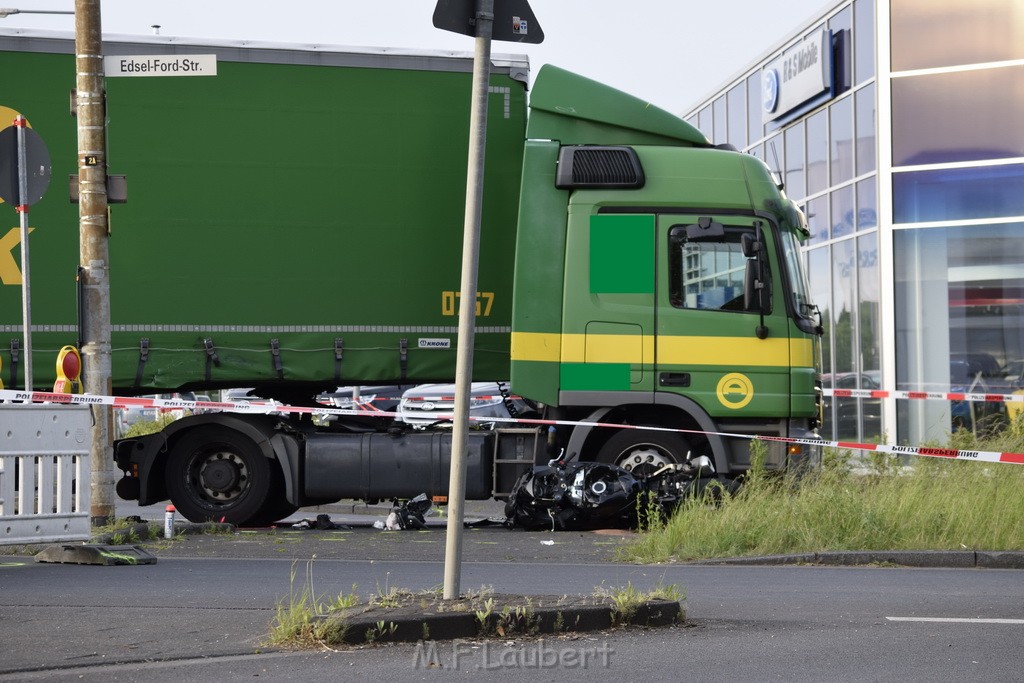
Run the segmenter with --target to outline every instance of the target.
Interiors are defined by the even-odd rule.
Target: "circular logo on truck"
[[[718,383],[716,393],[719,400],[725,407],[732,409],[740,409],[746,406],[753,398],[754,390],[751,380],[746,376],[740,373],[730,373],[723,376]]]

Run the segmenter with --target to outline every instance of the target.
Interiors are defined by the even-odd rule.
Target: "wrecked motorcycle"
[[[602,528],[637,528],[642,515],[657,514],[665,519],[684,498],[702,490],[715,476],[714,466],[708,456],[688,457],[683,463],[667,464],[649,475],[639,476],[623,468],[605,463],[551,461],[547,466],[535,466],[518,479],[505,506],[506,526],[511,528],[563,530],[588,530]]]

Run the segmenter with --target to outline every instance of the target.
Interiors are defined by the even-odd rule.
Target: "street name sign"
[[[155,77],[178,76],[215,76],[217,72],[217,58],[215,54],[195,55],[183,55],[120,55],[104,57],[104,75],[108,77]]]

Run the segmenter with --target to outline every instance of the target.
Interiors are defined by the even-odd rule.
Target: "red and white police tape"
[[[117,408],[137,407],[146,408],[218,411],[255,414],[290,413],[318,415],[342,415],[396,417],[398,413],[390,412],[335,408],[324,406],[310,407],[292,406],[271,401],[222,402],[133,397],[122,397],[82,394],[70,394],[0,390],[0,401],[89,405],[108,405]],[[743,434],[596,422],[521,418],[480,417],[468,416],[468,420],[485,423],[506,423],[557,426],[584,426],[711,435],[748,439],[759,439],[783,443],[918,456],[997,463],[1024,464],[1024,453],[980,451],[834,441]],[[842,396],[865,393],[892,395],[897,398],[941,398],[949,400],[949,396],[968,397],[972,394],[934,394],[930,392],[878,392],[862,390],[833,390],[831,395]],[[438,414],[439,421],[453,419],[453,414]],[[915,396],[894,396],[901,393],[915,394]],[[967,398],[963,400],[990,400]]]
[[[1018,394],[993,394],[962,392],[942,392],[896,391],[857,389],[822,389],[823,396],[863,398],[931,399],[958,401],[987,402],[1024,402],[1024,393]]]

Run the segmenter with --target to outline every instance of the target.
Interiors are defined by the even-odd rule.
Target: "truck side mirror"
[[[768,284],[765,280],[764,274],[765,270],[763,260],[764,248],[759,225],[756,236],[750,233],[741,234],[741,249],[743,254],[747,259],[744,274],[744,311],[757,311],[760,315],[760,322],[754,332],[759,339],[765,339],[768,335],[768,329],[763,322],[768,303]]]
[[[759,279],[759,265],[756,260],[752,259],[746,262],[744,277],[744,310],[749,311],[761,311],[761,303],[759,294],[761,286]]]
[[[741,236],[741,249],[744,257],[748,258],[753,258],[758,255],[762,248],[761,244],[752,233],[743,233]]]

